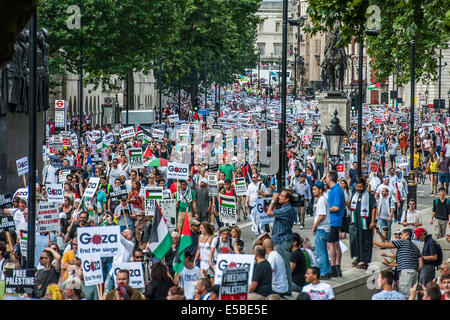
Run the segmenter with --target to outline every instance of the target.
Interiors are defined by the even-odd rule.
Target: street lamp
[[[428,101],[429,93],[427,88],[424,94],[426,99],[426,105],[428,105]]]
[[[329,157],[330,157],[330,162],[332,166],[334,170],[339,161],[339,157],[341,153],[341,148],[343,140],[347,135],[347,134],[341,126],[340,121],[337,117],[338,113],[335,109],[334,117],[331,121],[330,127],[327,127],[323,133],[325,136],[327,144]]]

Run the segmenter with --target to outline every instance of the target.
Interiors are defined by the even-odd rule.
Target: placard
[[[113,275],[114,279],[114,283],[116,283],[116,276],[118,272],[118,271],[123,270],[121,269],[128,270],[130,273],[129,282],[129,286],[136,289],[145,288],[144,275],[142,264],[142,262],[129,262],[125,263],[114,263],[111,268],[111,271]]]
[[[183,180],[187,180],[189,175],[189,164],[185,164],[172,162],[169,162],[167,168],[167,178],[170,179]]]
[[[15,231],[15,224],[13,216],[5,216],[0,218],[0,233],[8,231]]]
[[[12,206],[12,198],[10,194],[5,194],[0,196],[0,209],[11,208]]]
[[[217,174],[215,173],[208,173],[208,180],[209,196],[216,196],[220,193],[219,192],[217,181]]]
[[[155,212],[156,204],[156,200],[162,200],[163,198],[163,188],[161,187],[147,187],[144,189],[145,193],[145,215],[154,216]]]
[[[160,206],[161,212],[164,218],[169,229],[175,229],[176,227],[176,199],[165,199],[161,200],[157,200],[158,205]]]
[[[58,179],[59,183],[65,183],[67,180],[67,176],[70,175],[71,171],[72,170],[60,170],[58,175]]]
[[[222,280],[223,272],[226,268],[230,268],[234,267],[239,268],[248,268],[249,272],[248,279],[248,284],[250,287],[253,273],[254,264],[255,260],[255,256],[252,254],[225,254],[219,253],[217,257],[217,262],[215,266],[215,273],[214,284],[221,284]]]
[[[113,256],[119,254],[120,242],[120,226],[103,226],[99,227],[77,227],[78,253],[80,256],[87,255]]]
[[[377,153],[373,153],[368,156],[369,163],[369,167],[370,171],[376,173],[378,170],[380,164],[381,156],[381,155]]]
[[[22,199],[27,200],[28,198],[28,187],[26,188],[21,188],[17,189],[13,196],[13,198],[18,197]]]
[[[255,208],[261,224],[267,224],[274,223],[275,218],[273,216],[269,216],[267,215],[268,205],[265,205],[264,200],[271,200],[271,198],[268,198],[264,199],[257,199],[256,201]]]
[[[124,128],[120,130],[120,136],[122,140],[124,139],[133,138],[135,135],[134,127],[133,126],[129,126],[131,127]]]
[[[95,177],[91,177],[89,180],[88,185],[83,194],[83,198],[92,198],[95,194],[97,190],[100,180],[100,178]]]
[[[249,271],[248,267],[240,268],[229,268],[231,267],[223,269],[222,279],[220,287],[220,291],[219,300],[247,300],[248,292],[248,283]]]
[[[103,139],[103,143],[107,146],[108,146],[114,142],[114,137],[112,132],[109,132],[109,133],[105,135]]]
[[[167,117],[169,121],[169,123],[173,123],[179,121],[179,115],[177,114],[173,115],[170,115]]]
[[[36,214],[37,228],[38,232],[43,232],[60,231],[59,213],[57,207],[55,203],[42,203],[37,205],[37,216]]]
[[[21,254],[21,256],[27,256],[27,244],[28,232],[25,230],[19,230],[19,242]]]
[[[220,220],[224,223],[230,224],[234,224],[237,223],[237,214],[235,198],[234,196],[228,196],[220,194],[220,203],[219,210]]]
[[[85,285],[88,286],[95,285],[103,283],[103,277],[101,257],[98,255],[84,255],[81,260],[82,260],[82,265],[84,281]]]
[[[240,196],[242,195],[246,195],[247,191],[247,187],[246,183],[245,178],[236,178],[235,181],[235,191],[236,195]]]
[[[143,155],[141,146],[140,148],[130,148],[128,149],[129,159],[129,164],[130,168],[135,169],[139,169],[144,167],[143,162],[142,155]]]
[[[322,136],[319,134],[314,134],[312,138],[311,147],[312,148],[319,148],[322,140]]]
[[[36,269],[5,269],[5,293],[10,294],[26,293],[31,294],[34,288]]]
[[[16,164],[18,172],[18,176],[21,176],[29,172],[28,163],[28,157],[23,157],[23,158],[16,160]]]

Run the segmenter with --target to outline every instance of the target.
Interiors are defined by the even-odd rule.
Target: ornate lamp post
[[[340,125],[340,121],[337,117],[338,113],[335,109],[334,117],[331,121],[330,127],[327,127],[323,133],[325,136],[327,143],[329,158],[332,165],[333,170],[335,170],[338,163],[341,152],[341,148],[343,140],[347,135],[347,134],[344,130]]]

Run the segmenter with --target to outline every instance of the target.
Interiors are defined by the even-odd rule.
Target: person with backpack
[[[224,226],[218,230],[218,235],[212,240],[209,258],[209,264],[213,271],[216,263],[218,254],[222,253],[231,254],[240,254],[237,241],[233,242],[233,238],[231,236],[231,228]]]
[[[439,190],[439,196],[434,200],[433,204],[432,215],[431,219],[430,224],[434,225],[434,231],[435,233],[434,236],[436,240],[445,236],[446,232],[447,225],[450,217],[450,199],[445,199],[446,193],[445,188],[441,187]]]
[[[424,243],[422,251],[423,267],[420,271],[419,282],[425,286],[435,278],[436,268],[440,266],[442,262],[443,256],[442,250],[441,248],[427,231],[423,228],[416,228],[414,231],[417,240],[425,242]]]

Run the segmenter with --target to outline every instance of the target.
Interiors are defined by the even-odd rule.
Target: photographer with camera
[[[305,218],[306,202],[312,200],[311,189],[306,179],[306,174],[301,172],[300,177],[300,181],[295,184],[294,187],[294,191],[298,193],[300,196],[300,205],[297,209],[297,212],[299,220],[299,224],[301,224],[300,228],[303,229],[304,227]]]
[[[279,193],[273,195],[272,200],[267,211],[267,215],[275,218],[272,231],[272,236],[273,244],[275,244],[275,249],[283,258],[285,265],[289,288],[288,289],[288,295],[292,294],[292,275],[290,269],[290,255],[292,244],[292,229],[296,215],[296,211],[292,206],[293,196],[291,190],[284,189]]]

